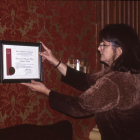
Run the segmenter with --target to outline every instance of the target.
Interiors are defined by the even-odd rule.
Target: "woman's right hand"
[[[59,60],[53,55],[51,50],[49,49],[41,42],[43,47],[45,51],[43,52],[38,53],[42,56],[42,61],[43,63],[46,58],[51,64],[53,64],[55,67],[59,62]]]
[[[66,75],[67,67],[64,63],[61,62],[60,64],[59,63],[59,61],[52,53],[50,49],[49,49],[41,42],[43,47],[45,51],[43,52],[38,53],[42,56],[42,61],[44,61],[46,59],[52,64],[55,66],[57,66],[58,64],[60,65],[58,67],[57,68],[61,73],[62,74],[65,76]]]

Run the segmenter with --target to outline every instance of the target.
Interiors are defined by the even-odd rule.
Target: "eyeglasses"
[[[100,45],[98,46],[102,49],[108,46],[116,46],[114,45],[110,45],[112,44],[108,45],[106,45],[102,44],[104,45]]]

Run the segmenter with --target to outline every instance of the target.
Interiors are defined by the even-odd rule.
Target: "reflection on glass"
[[[81,71],[85,73],[89,73],[89,68],[90,68],[89,64],[89,60],[87,59],[80,59],[70,58],[72,59],[68,59],[67,65],[79,71]]]

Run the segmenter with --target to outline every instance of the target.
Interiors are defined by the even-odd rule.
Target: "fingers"
[[[45,43],[40,42],[45,50],[48,51],[50,50],[43,44]]]
[[[21,83],[21,84],[26,86],[30,88],[33,88],[33,85],[30,83]]]
[[[42,57],[42,61],[43,63],[45,59],[48,59],[45,57],[47,56],[42,53],[40,51],[39,53]]]
[[[40,55],[48,55],[50,54],[46,51],[42,52],[39,52]]]
[[[46,52],[39,52],[40,55],[44,57],[48,56],[50,55]]]
[[[32,83],[21,83],[21,84],[29,87],[31,84]]]
[[[39,53],[41,56],[46,58],[48,55],[49,57],[50,49],[47,48],[44,44],[45,43],[40,42],[45,50],[44,52],[39,52]]]
[[[35,91],[35,89],[31,87],[28,87],[33,91]]]
[[[43,83],[32,80],[31,79],[31,83],[22,83],[20,84],[24,85],[28,87],[33,91],[39,92],[44,94],[48,96],[49,96],[49,93],[50,91]]]
[[[44,57],[42,57],[42,62],[45,62],[43,61],[47,59]]]
[[[55,64],[56,60],[57,60],[54,56],[51,50],[49,49],[41,42],[43,47],[46,51],[43,52],[39,52],[39,53],[42,57],[42,61],[43,63],[46,58],[51,64]]]
[[[31,80],[31,83],[20,83],[23,85],[33,88],[35,84],[40,83],[33,80]]]
[[[26,86],[30,88],[32,91],[36,91],[36,85],[40,82],[37,82],[33,80],[31,80],[31,83],[21,83],[21,84]]]
[[[31,79],[31,84],[34,84],[41,83],[33,80],[32,80]]]
[[[24,85],[28,87],[33,91],[35,91],[33,84],[29,83],[22,83],[20,84]]]
[[[42,57],[42,61],[43,63],[46,58],[48,61],[49,56],[50,56],[48,52],[46,51],[44,52],[39,52],[39,53]]]

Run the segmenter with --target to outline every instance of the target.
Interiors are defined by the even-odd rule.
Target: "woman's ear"
[[[116,50],[118,57],[122,54],[122,50],[121,47],[117,47],[117,52]]]

